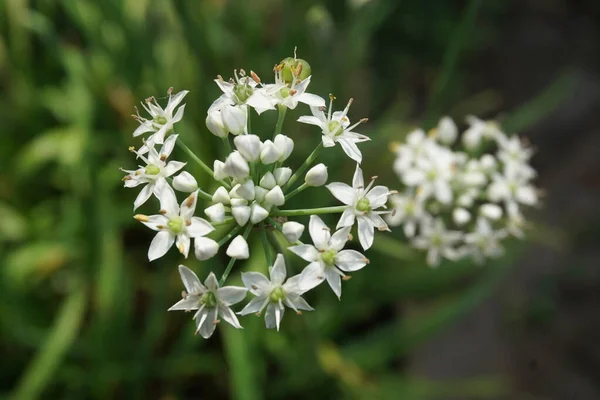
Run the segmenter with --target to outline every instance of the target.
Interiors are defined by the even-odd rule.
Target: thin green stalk
[[[278,107],[278,118],[275,129],[274,133],[274,137],[279,134],[281,134],[284,120],[286,115],[287,107],[280,105]]]
[[[247,130],[248,134],[252,134],[251,125],[251,115],[249,107],[248,106],[247,113]]]
[[[212,169],[208,166],[179,138],[177,141],[178,146],[182,148],[204,171],[214,179],[214,173]],[[217,180],[220,184],[230,189],[232,187],[228,183],[222,180]]]
[[[225,282],[232,269],[233,266],[236,260],[235,258],[231,258],[219,282],[219,286],[222,286]],[[246,228],[243,234],[244,239],[247,240],[247,238],[253,226],[253,225],[249,223],[246,227]]]
[[[285,196],[285,200],[287,201],[297,194],[299,193],[308,187],[310,186],[306,183],[304,183],[298,187]]]
[[[226,135],[228,136],[222,138],[224,144],[227,150],[227,154],[229,154],[233,151],[232,150],[231,144],[229,140],[229,135]]]
[[[315,160],[320,152],[323,148],[323,144],[321,141],[318,145],[308,157],[305,161],[291,177],[287,183],[284,187],[284,191],[291,187],[292,185],[304,172]]]
[[[268,242],[266,228],[264,222],[261,222],[260,227],[260,234],[264,252],[267,263],[268,266],[273,265],[273,259],[271,254],[270,247]]]
[[[234,228],[227,234],[218,241],[218,243],[219,247],[223,246],[226,243],[232,238],[236,235],[238,234],[238,233],[242,228],[242,226],[239,226],[239,225]]]
[[[333,207],[326,207],[309,209],[289,210],[277,210],[272,212],[272,216],[306,216],[311,215],[326,214],[341,213],[345,211],[348,206],[335,206]]]

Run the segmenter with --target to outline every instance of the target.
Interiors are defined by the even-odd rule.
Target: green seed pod
[[[311,69],[310,64],[306,61],[302,59],[296,59],[292,57],[287,57],[279,64],[282,69],[281,75],[285,83],[292,83],[294,78],[301,80],[303,80],[311,75]]]

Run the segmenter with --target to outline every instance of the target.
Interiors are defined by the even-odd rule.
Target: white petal
[[[193,192],[197,190],[198,186],[197,182],[193,176],[187,172],[183,171],[173,179],[173,187],[177,190],[183,192]]]
[[[435,195],[438,201],[443,204],[449,204],[452,200],[452,191],[448,182],[444,181],[437,181],[435,185]]]
[[[241,277],[244,284],[249,291],[256,296],[258,296],[269,293],[271,285],[270,281],[262,273],[254,272],[242,272]]]
[[[213,272],[210,272],[204,284],[209,291],[214,292],[219,288],[219,285],[215,275]]]
[[[151,215],[153,216],[148,216],[148,220],[146,221],[141,221],[142,223],[151,229],[155,231],[161,231],[167,224],[169,220],[168,218],[162,215]]]
[[[286,271],[285,260],[282,254],[277,254],[276,259],[273,265],[269,270],[272,285],[278,286],[282,284],[286,277]]]
[[[229,204],[230,200],[230,197],[228,191],[222,186],[215,191],[213,195],[212,200],[214,203],[218,203]]]
[[[353,160],[358,163],[361,163],[362,159],[362,154],[354,142],[350,140],[340,139],[336,140],[341,146],[346,155]]]
[[[324,129],[324,125],[322,121],[318,118],[313,116],[302,116],[298,118],[297,122],[299,122],[318,126],[322,129]]]
[[[277,305],[270,303],[267,308],[265,315],[265,324],[268,329],[277,328],[279,331],[280,322],[286,309],[282,309]]]
[[[321,218],[316,215],[311,215],[309,225],[309,232],[314,244],[317,249],[322,250],[328,250],[328,245],[330,237],[331,237],[329,229],[324,223]]]
[[[261,312],[265,305],[266,305],[267,297],[265,294],[265,296],[261,296],[253,298],[239,313],[241,315],[246,315],[254,313]]]
[[[336,198],[343,203],[347,205],[352,205],[355,199],[356,195],[356,190],[345,183],[335,182],[327,185],[326,186],[332,194]]]
[[[201,218],[197,217],[192,217],[190,221],[190,225],[185,228],[190,237],[195,238],[207,235],[209,233],[215,230],[213,226],[205,220]]]
[[[209,238],[201,237],[196,237],[194,242],[195,255],[198,260],[206,260],[211,258],[216,255],[219,249],[219,246],[217,242]]]
[[[248,206],[234,206],[236,207],[232,207],[231,211],[234,218],[238,224],[238,225],[242,226],[246,224],[249,220],[251,212],[251,208]]]
[[[347,208],[342,214],[338,223],[336,227],[336,229],[342,228],[345,227],[350,227],[354,224],[355,220],[355,217],[354,210],[350,208]]]
[[[172,188],[168,185],[163,185],[160,190],[159,197],[161,209],[167,212],[165,213],[169,216],[179,215],[179,205],[177,204],[177,200],[174,192]]]
[[[285,197],[282,190],[280,186],[276,186],[268,192],[265,196],[265,200],[269,203],[276,206],[280,206],[284,204],[285,204]]]
[[[192,270],[187,267],[183,265],[179,265],[178,269],[182,281],[186,290],[190,294],[194,294],[205,293],[206,289],[197,276]]]
[[[190,220],[194,214],[197,202],[198,193],[197,191],[192,193],[182,202],[180,210],[180,216],[186,221]]]
[[[304,225],[294,221],[288,221],[283,224],[282,228],[282,232],[284,236],[289,243],[295,243],[301,236],[304,231],[305,227]]]
[[[242,329],[242,327],[239,322],[236,316],[230,308],[226,306],[219,305],[218,307],[218,311],[222,318],[227,322],[233,326],[238,329]]]
[[[325,107],[325,100],[319,96],[314,94],[308,93],[302,93],[302,94],[294,96],[294,98],[298,101],[313,107]]]
[[[372,209],[376,209],[386,204],[388,199],[388,196],[390,192],[389,188],[385,186],[375,186],[367,193],[366,198],[370,201],[370,205]]]
[[[344,247],[349,238],[350,231],[352,226],[348,226],[338,230],[334,233],[329,241],[329,248],[334,250],[339,251]]]
[[[259,203],[253,203],[251,207],[251,211],[250,220],[252,224],[256,224],[264,220],[269,216],[269,212],[258,204]]]
[[[293,307],[289,307],[299,310],[313,311],[314,310],[303,298],[298,295],[289,295],[284,302],[287,306],[293,305]]]
[[[339,274],[333,269],[335,268],[328,268],[325,272],[328,284],[339,299],[341,296],[341,278]]]
[[[144,186],[136,198],[134,202],[134,211],[139,207],[145,203],[151,196],[153,192],[154,186],[153,184],[146,184],[148,185]]]
[[[175,236],[167,231],[162,231],[157,233],[151,243],[149,248],[148,255],[149,261],[152,261],[163,256],[170,248],[173,244],[175,240]]]
[[[188,257],[191,241],[189,236],[185,234],[179,234],[181,235],[177,235],[176,246],[180,253],[186,258]]]
[[[325,277],[325,273],[324,264],[318,261],[315,261],[306,266],[301,273],[298,282],[298,286],[302,293],[312,289],[317,286],[324,281]]]
[[[246,104],[254,108],[257,112],[259,114],[267,110],[275,109],[269,98],[264,95],[261,91],[255,90],[253,94],[246,100]]]
[[[405,171],[402,175],[402,181],[405,185],[410,186],[415,186],[420,184],[424,181],[426,177],[424,172],[419,169],[412,168]]]
[[[359,241],[364,250],[366,250],[371,247],[374,237],[374,227],[371,221],[363,216],[358,216],[358,231]]]
[[[358,163],[356,167],[353,177],[352,185],[354,189],[364,188],[364,182],[362,169],[360,167]]]
[[[170,161],[165,167],[163,171],[165,177],[168,177],[172,175],[178,171],[186,165],[186,163],[184,162],[174,161]]]
[[[234,286],[228,286],[217,289],[217,296],[223,305],[228,306],[239,303],[241,301],[245,298],[248,290],[246,288]]]
[[[167,105],[165,109],[165,114],[169,115],[170,116],[173,112],[176,107],[180,104],[183,99],[189,92],[190,91],[184,90],[183,90],[170,97]]]
[[[362,268],[367,264],[367,260],[364,255],[357,251],[353,250],[343,250],[338,253],[335,258],[335,262],[338,267],[343,271],[350,272],[358,270]]]
[[[200,334],[203,338],[207,339],[213,334],[216,327],[217,313],[217,309],[216,307],[207,311],[206,316],[202,321],[201,325],[198,328]]]
[[[225,217],[225,208],[223,204],[221,203],[217,203],[205,209],[204,212],[209,219],[213,222],[219,223],[224,221]]]
[[[279,167],[281,168],[276,168],[273,173],[277,185],[282,186],[286,184],[290,178],[292,174],[292,170],[290,168],[286,167]]]
[[[313,245],[302,245],[292,246],[287,249],[289,250],[303,259],[309,262],[316,261],[320,259],[320,252]]]
[[[184,299],[182,299],[169,308],[168,311],[173,311],[180,310],[184,311],[197,310],[200,306],[199,297],[190,295],[189,295]]]
[[[249,259],[249,248],[247,243],[243,236],[239,235],[232,240],[226,251],[227,256],[237,259]]]

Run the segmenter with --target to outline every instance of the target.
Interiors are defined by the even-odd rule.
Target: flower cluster
[[[469,256],[480,264],[488,257],[497,257],[504,251],[500,241],[509,236],[523,237],[524,221],[522,207],[538,205],[538,193],[532,182],[537,172],[528,164],[534,151],[517,137],[505,134],[495,122],[481,120],[472,116],[467,118],[469,126],[459,138],[458,128],[452,119],[445,117],[427,135],[421,128],[411,132],[404,143],[395,146],[396,159],[393,168],[404,187],[403,193],[391,195],[389,200],[396,212],[386,218],[391,226],[402,225],[405,236],[410,239],[414,247],[427,251],[427,263],[436,267],[442,258],[453,260]]]
[[[198,260],[208,260],[218,255],[222,247],[229,261],[220,280],[211,272],[204,283],[187,267],[180,265],[179,271],[186,290],[183,298],[169,310],[196,310],[197,332],[206,338],[212,335],[220,317],[236,328],[242,327],[230,307],[244,300],[248,292],[255,296],[238,314],[265,313],[266,328],[279,327],[286,306],[298,313],[312,309],[301,296],[326,280],[337,297],[341,296],[341,281],[349,277],[345,274],[362,268],[370,262],[361,252],[344,248],[352,237],[350,233],[356,222],[359,242],[365,251],[373,244],[375,230],[390,230],[381,215],[387,213],[386,204],[392,192],[385,186],[374,185],[374,177],[366,186],[360,164],[362,157],[358,144],[370,138],[353,131],[365,118],[352,125],[347,115],[352,101],[341,111],[333,111],[334,98],[331,94],[328,110],[324,98],[307,92],[311,77],[309,63],[291,56],[274,67],[275,83],[264,84],[255,72],[235,71],[233,80],[225,81],[220,75],[215,81],[223,93],[208,109],[205,125],[212,134],[222,139],[226,157],[206,164],[188,148],[175,132],[175,124],[182,119],[184,107],[181,103],[188,92],[169,93],[168,103],[163,110],[153,98],[147,99],[144,108],[150,115],[149,119],[134,115],[140,123],[133,136],[151,133],[139,150],[131,149],[144,164],[135,170],[125,170],[124,185],[130,188],[144,185],[134,203],[134,211],[155,196],[161,205],[154,215],[136,214],[135,219],[157,232],[149,247],[148,258],[152,261],[165,255],[173,245],[186,259],[193,245],[193,253]],[[314,151],[295,170],[287,162],[294,149],[294,140],[282,133],[286,110],[296,108],[299,103],[309,105],[312,115],[299,117],[298,122],[314,125],[320,129],[321,137]],[[321,150],[338,145],[357,164],[351,186],[340,182],[328,183],[328,168],[322,162],[313,166]],[[242,272],[244,288],[224,285],[236,261],[250,258],[249,242],[254,232],[260,237],[269,269],[269,278],[258,272]],[[289,199],[307,189],[324,186],[343,204],[338,206],[291,210],[284,208]],[[190,173],[182,170],[187,163],[168,160],[176,144],[214,180],[214,186],[202,189]],[[278,119],[273,133],[268,135],[253,132],[251,126],[252,109],[258,114],[271,110],[278,110]],[[308,263],[300,273],[287,279],[283,242],[288,250]],[[318,215],[322,214],[342,214],[333,233]],[[299,242],[306,227],[300,222],[287,219],[304,216],[309,218],[308,230],[313,244]],[[186,193],[180,204],[176,192]],[[197,213],[198,203],[203,203],[203,214]]]

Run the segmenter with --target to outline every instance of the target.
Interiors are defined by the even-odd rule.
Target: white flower
[[[305,181],[308,186],[317,187],[323,186],[327,182],[328,176],[327,167],[322,163],[320,163],[311,168],[305,175]]]
[[[476,224],[476,230],[465,235],[464,240],[468,247],[467,253],[474,257],[475,261],[479,263],[483,263],[485,257],[489,257],[493,258],[498,257],[503,254],[503,248],[500,244],[500,240],[504,239],[508,235],[504,229],[494,231],[486,218],[478,218]]]
[[[227,105],[242,109],[246,112],[248,106],[253,108],[260,114],[267,110],[275,108],[265,89],[258,87],[258,83],[252,78],[246,75],[242,69],[238,76],[238,71],[234,71],[235,78],[229,81],[225,81],[219,76],[215,81],[223,93],[209,108],[209,112],[213,110],[221,110]]]
[[[353,101],[351,98],[346,107],[343,111],[337,111],[332,113],[333,95],[331,98],[329,109],[327,116],[319,107],[311,107],[312,116],[301,116],[297,122],[305,123],[318,126],[322,131],[322,140],[324,147],[333,147],[335,143],[339,143],[346,154],[352,159],[358,163],[362,162],[362,155],[356,144],[362,142],[370,140],[367,136],[351,131],[357,126],[368,119],[362,119],[350,126],[350,121],[347,115],[349,108]]]
[[[325,107],[325,100],[319,96],[306,92],[308,85],[310,84],[311,76],[301,80],[294,78],[289,86],[287,86],[281,75],[281,69],[275,67],[275,84],[267,85],[265,88],[271,96],[273,106],[278,104],[294,110],[299,102],[315,107]]]
[[[283,224],[282,228],[282,232],[284,236],[289,243],[295,243],[301,236],[304,231],[305,227],[304,225],[294,221],[288,221]]]
[[[280,168],[276,168],[273,173],[274,178],[275,176],[276,184],[282,187],[287,183],[290,178],[292,174],[292,170],[290,168],[286,167],[282,167]]]
[[[265,196],[265,201],[269,204],[276,206],[281,206],[285,204],[285,197],[282,190],[280,186],[276,186],[268,192]]]
[[[462,135],[462,140],[465,147],[472,150],[478,147],[483,139],[496,139],[499,135],[503,135],[496,123],[492,121],[484,121],[474,116],[468,116],[466,119],[470,126]]]
[[[394,162],[393,169],[401,180],[406,170],[412,167],[416,161],[421,158],[426,150],[434,144],[433,140],[426,136],[425,132],[421,129],[416,129],[407,135],[405,144],[398,145],[396,151],[396,158]]]
[[[463,234],[458,231],[452,231],[446,230],[443,222],[440,218],[432,219],[429,218],[422,221],[419,235],[413,239],[413,245],[418,249],[428,250],[427,259],[427,263],[431,266],[439,266],[440,258],[444,257],[450,260],[454,261],[459,258],[460,253],[453,247],[463,239]]]
[[[212,197],[212,201],[215,203],[219,203],[228,204],[230,203],[230,197],[228,192],[226,188],[222,186],[220,186],[214,193]]]
[[[197,191],[188,196],[181,204],[181,208],[177,203],[175,194],[170,186],[164,185],[159,193],[159,197],[161,208],[159,215],[146,216],[144,215],[136,215],[135,218],[150,228],[158,232],[152,241],[148,253],[148,257],[150,261],[154,260],[163,256],[175,242],[179,251],[187,258],[190,247],[190,238],[196,238],[204,236],[213,231],[214,227],[204,219],[193,216],[197,201]]]
[[[482,205],[481,205],[479,210],[481,215],[491,220],[498,220],[502,217],[503,211],[501,207],[496,204],[491,203],[487,203]]]
[[[339,299],[341,296],[341,277],[346,278],[345,272],[352,272],[363,268],[369,261],[364,256],[356,250],[342,250],[349,239],[350,226],[343,228],[331,235],[329,229],[317,215],[311,215],[309,225],[309,231],[314,245],[300,245],[289,247],[289,250],[310,263],[300,274],[299,286],[301,290],[307,291],[317,286],[326,279],[329,285]]]
[[[458,226],[462,226],[468,223],[471,219],[471,215],[469,211],[464,208],[459,207],[459,208],[454,209],[452,215],[453,220]]]
[[[416,159],[413,167],[403,172],[402,177],[403,183],[411,187],[418,187],[421,193],[424,198],[431,196],[435,197],[441,204],[448,204],[452,201],[453,195],[450,183],[454,175],[454,157],[452,152],[445,148],[438,146],[435,147],[431,146],[426,149],[427,156]]]
[[[230,176],[226,173],[225,168],[225,163],[219,160],[215,160],[213,164],[214,178],[216,180],[222,180],[227,177]]]
[[[189,91],[183,90],[174,95],[169,91],[168,95],[169,97],[167,106],[163,109],[158,105],[155,98],[151,97],[142,104],[145,110],[151,115],[152,119],[146,119],[142,117],[138,113],[134,116],[141,125],[134,131],[133,136],[135,137],[148,132],[154,132],[147,140],[148,146],[141,153],[145,153],[147,148],[151,147],[155,144],[162,144],[167,133],[173,129],[174,124],[180,121],[184,115],[185,104],[178,108],[177,112],[173,115],[175,110]]]
[[[265,319],[266,327],[279,329],[281,320],[285,310],[284,305],[291,308],[299,314],[301,310],[313,311],[313,308],[300,296],[304,293],[298,286],[299,275],[294,276],[285,281],[287,273],[286,272],[285,262],[282,254],[278,254],[273,266],[269,267],[269,280],[262,273],[254,272],[242,272],[242,280],[250,292],[256,297],[249,302],[239,314],[244,315],[261,312],[266,308]]]
[[[227,322],[238,329],[242,329],[237,317],[230,307],[244,299],[247,292],[246,288],[231,286],[219,287],[218,282],[214,274],[211,272],[205,281],[203,286],[195,273],[185,266],[179,265],[179,271],[180,275],[186,289],[181,300],[171,307],[168,311],[181,310],[188,312],[192,310],[198,310],[193,317],[196,321],[197,327],[196,333],[200,333],[203,338],[209,338],[213,333],[218,322],[219,315]]]
[[[389,197],[390,202],[394,210],[386,216],[386,220],[390,225],[395,226],[403,225],[403,230],[406,237],[412,237],[415,235],[417,225],[422,218],[426,215],[423,205],[423,200],[422,196],[416,196],[410,190],[407,194],[394,194]]]
[[[196,180],[189,172],[183,171],[173,179],[173,188],[178,191],[190,193],[195,191],[199,188]]]
[[[247,243],[243,236],[239,235],[232,240],[226,251],[227,256],[237,259],[249,259],[249,248]]]
[[[389,230],[385,221],[381,218],[380,214],[390,213],[387,211],[374,211],[380,207],[384,208],[390,194],[394,194],[387,187],[383,186],[376,186],[372,188],[375,179],[373,179],[365,189],[364,185],[363,174],[358,164],[357,165],[353,179],[352,187],[344,183],[336,182],[326,185],[334,197],[343,203],[348,206],[342,215],[337,225],[336,229],[352,226],[357,219],[358,223],[358,231],[359,241],[361,245],[365,250],[372,246],[374,235],[374,228],[381,230]]]
[[[247,177],[250,171],[248,163],[242,156],[238,151],[233,151],[227,158],[223,167],[223,172],[228,176],[238,179],[243,179]],[[216,168],[215,170],[215,176],[216,174]]]
[[[489,199],[493,202],[497,202],[504,201],[508,207],[510,203],[518,203],[530,206],[536,205],[538,201],[536,190],[529,182],[529,179],[524,178],[519,172],[518,168],[511,164],[506,164],[504,170],[503,174],[495,173],[487,193]]]
[[[148,200],[153,193],[158,197],[158,189],[164,184],[166,184],[166,178],[172,175],[181,169],[186,163],[175,161],[166,162],[166,160],[173,150],[177,135],[171,135],[164,143],[159,152],[156,151],[153,146],[148,148],[148,156],[146,157],[138,152],[136,153],[147,165],[144,167],[140,166],[139,170],[122,170],[129,174],[123,178],[124,186],[130,188],[135,187],[141,184],[146,184],[140,192],[134,202],[134,211]]]
[[[452,119],[446,116],[440,119],[436,129],[437,137],[440,142],[444,144],[449,145],[453,144],[456,140],[458,135],[458,129],[456,125]]]
[[[529,161],[533,154],[533,150],[522,143],[521,139],[517,136],[507,137],[504,135],[498,135],[496,139],[499,146],[498,159],[504,163],[507,167],[516,171],[516,173],[523,177],[523,179],[533,179],[536,175],[535,170],[529,165]]]

